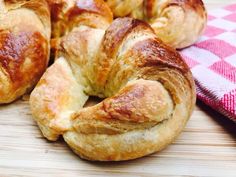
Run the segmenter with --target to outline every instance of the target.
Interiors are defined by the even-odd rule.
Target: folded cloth
[[[208,23],[205,32],[196,44],[192,46],[181,51],[180,52],[183,57],[186,61],[190,68],[194,76],[196,82],[197,92],[198,99],[202,101],[217,111],[236,122],[236,4],[232,4],[223,8],[210,11],[208,14]]]

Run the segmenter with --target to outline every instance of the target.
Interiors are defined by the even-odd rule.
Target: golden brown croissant
[[[36,84],[47,67],[49,55],[49,45],[51,30],[49,9],[47,4],[44,0],[40,1],[36,0],[0,0],[0,104],[12,102],[17,98],[22,95]]]
[[[193,44],[198,38],[202,33],[207,20],[206,15],[206,11],[202,0],[105,0],[111,8],[113,12],[115,17],[120,17],[129,16],[147,21],[152,27],[155,31],[158,37],[163,41],[173,47],[178,48],[183,48]]]
[[[191,73],[189,69],[178,53],[158,40],[152,28],[144,22],[130,18],[124,18],[115,20],[106,30],[88,25],[81,25],[73,24],[73,29],[60,39],[58,48],[57,57],[54,64],[48,68],[31,95],[30,102],[32,113],[46,139],[54,141],[61,135],[73,150],[77,154],[86,159],[104,161],[117,161],[138,158],[162,149],[172,142],[183,129],[192,112],[195,101],[195,88]],[[83,108],[89,96],[96,96],[106,99],[94,106]],[[104,18],[102,14],[97,18]],[[94,0],[93,4],[99,2]]]

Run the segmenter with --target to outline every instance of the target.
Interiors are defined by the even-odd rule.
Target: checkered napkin
[[[204,34],[196,44],[190,47],[185,49],[180,52],[181,54],[188,64],[194,76],[196,82],[197,92],[198,99],[199,99],[214,109],[236,122],[236,4],[233,4],[226,7],[208,12],[208,24]]]

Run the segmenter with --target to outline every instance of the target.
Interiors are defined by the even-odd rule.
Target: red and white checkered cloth
[[[208,13],[208,24],[204,34],[196,44],[190,47],[185,49],[180,52],[190,67],[195,79],[197,88],[197,93],[198,99],[202,100],[203,102],[224,115],[233,120],[236,121],[236,4],[233,4],[226,7],[219,9],[213,10]]]

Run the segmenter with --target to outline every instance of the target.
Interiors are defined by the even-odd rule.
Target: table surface
[[[101,163],[82,160],[69,149],[62,139],[56,142],[50,142],[43,138],[38,128],[32,118],[29,108],[28,101],[20,100],[12,104],[0,107],[0,177],[5,176],[101,176],[157,176],[217,176],[221,177],[229,176],[236,177],[236,125],[211,109],[202,103],[198,102],[194,112],[186,127],[182,133],[174,143],[161,152],[139,159],[125,162]],[[236,2],[235,0],[224,1],[216,0],[217,1],[209,0],[206,3],[208,9],[219,7],[226,3]]]

